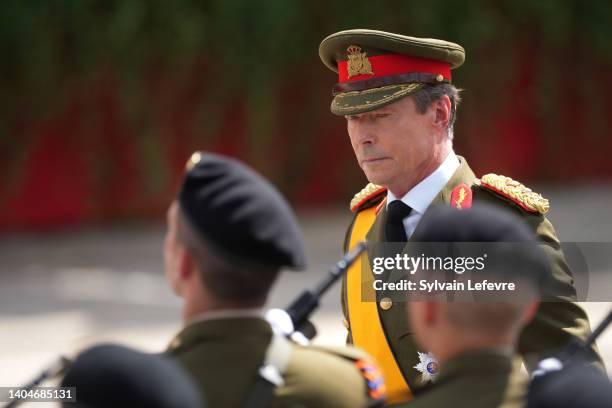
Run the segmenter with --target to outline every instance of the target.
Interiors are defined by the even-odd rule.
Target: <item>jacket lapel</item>
[[[381,320],[390,345],[402,372],[410,387],[414,390],[421,387],[420,373],[413,367],[419,363],[418,351],[428,351],[419,349],[416,344],[409,323],[408,309],[405,304],[399,303],[387,311],[380,312]],[[471,187],[476,178],[474,174],[463,157],[459,156],[460,165],[451,178],[433,200],[424,215],[435,205],[450,205],[452,191],[457,185],[464,183]],[[379,238],[384,240],[384,223],[387,219],[379,214],[377,221],[372,228],[372,236],[367,240]]]

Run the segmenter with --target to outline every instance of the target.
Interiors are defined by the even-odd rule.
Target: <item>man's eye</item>
[[[374,116],[378,119],[380,119],[385,118],[389,116],[389,114],[387,113],[379,113]]]

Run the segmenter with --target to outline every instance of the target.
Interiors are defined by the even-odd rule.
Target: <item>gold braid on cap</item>
[[[483,175],[480,180],[480,185],[499,194],[508,198],[527,211],[542,214],[546,214],[550,208],[548,200],[538,193],[533,191],[521,183],[503,175],[491,174]]]

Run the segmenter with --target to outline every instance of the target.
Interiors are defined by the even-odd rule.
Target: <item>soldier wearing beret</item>
[[[382,403],[384,388],[381,375],[365,353],[351,348],[328,348],[298,345],[274,333],[272,327],[263,317],[262,309],[272,285],[283,267],[303,269],[306,259],[302,236],[296,220],[289,206],[273,186],[242,164],[229,158],[209,153],[195,153],[190,160],[178,198],[169,208],[167,216],[168,227],[164,248],[165,268],[168,281],[176,294],[183,298],[183,313],[184,327],[169,345],[167,352],[187,368],[206,397],[208,406],[225,408],[262,406],[285,407],[353,407],[376,406]],[[275,385],[274,394],[260,394],[261,377]],[[272,396],[271,406],[262,402],[267,396]]]
[[[548,372],[540,373],[530,382],[527,397],[527,408],[580,408],[584,407],[595,408],[609,408],[612,401],[612,383],[606,374],[592,365],[585,362],[581,356],[575,356],[572,360],[564,362],[562,367],[556,363]],[[544,365],[549,362],[545,360]]]
[[[106,344],[95,346],[80,353],[72,364],[62,380],[61,387],[75,387],[75,401],[64,402],[62,406],[76,408],[140,407],[157,408],[205,408],[204,399],[185,370],[174,361],[166,356],[155,354],[147,354],[119,345]]]
[[[575,303],[576,295],[572,277],[553,227],[545,215],[549,208],[548,200],[512,178],[490,173],[477,178],[465,159],[453,152],[453,128],[460,100],[459,91],[451,84],[451,70],[463,65],[465,53],[461,46],[441,40],[418,38],[378,31],[361,29],[338,32],[325,38],[320,45],[319,54],[324,64],[338,75],[338,83],[334,86],[331,113],[346,118],[348,134],[358,162],[370,183],[352,199],[350,208],[354,215],[345,240],[345,251],[366,238],[370,242],[405,242],[412,239],[422,217],[432,205],[442,204],[465,210],[474,202],[488,203],[519,216],[547,246],[546,252],[552,263],[550,292],[543,295],[555,301],[542,304],[532,322],[521,332],[518,349],[529,369],[541,358],[560,349],[573,338],[585,339],[590,331],[588,319],[584,311]],[[419,362],[419,349],[413,340],[412,330],[405,320],[402,308],[395,306],[389,297],[380,297],[377,302],[361,302],[361,271],[372,267],[362,258],[349,271],[343,283],[342,304],[349,341],[364,349],[377,360],[384,372],[389,398],[394,401],[409,400],[420,385],[418,373],[414,368]],[[591,359],[600,361],[594,350]]]
[[[473,297],[473,301],[444,301],[422,297],[411,299],[405,304],[417,344],[428,353],[436,355],[438,367],[432,368],[430,363],[420,365],[421,375],[431,379],[433,384],[422,390],[413,401],[401,405],[413,408],[447,406],[472,408],[521,407],[526,406],[527,378],[513,361],[515,349],[521,329],[533,317],[538,305],[538,288],[550,273],[550,266],[532,231],[515,216],[495,207],[476,205],[471,210],[461,211],[448,206],[436,206],[428,211],[414,235],[415,241],[435,243],[427,253],[433,256],[444,256],[461,251],[461,243],[476,245],[488,254],[488,262],[485,269],[470,275],[473,280],[485,279],[520,284],[521,293],[507,293],[501,298]]]

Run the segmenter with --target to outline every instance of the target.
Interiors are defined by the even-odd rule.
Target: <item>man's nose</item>
[[[353,132],[355,136],[355,142],[360,145],[368,145],[374,143],[374,133],[372,128],[367,120],[360,120],[354,127]]]

